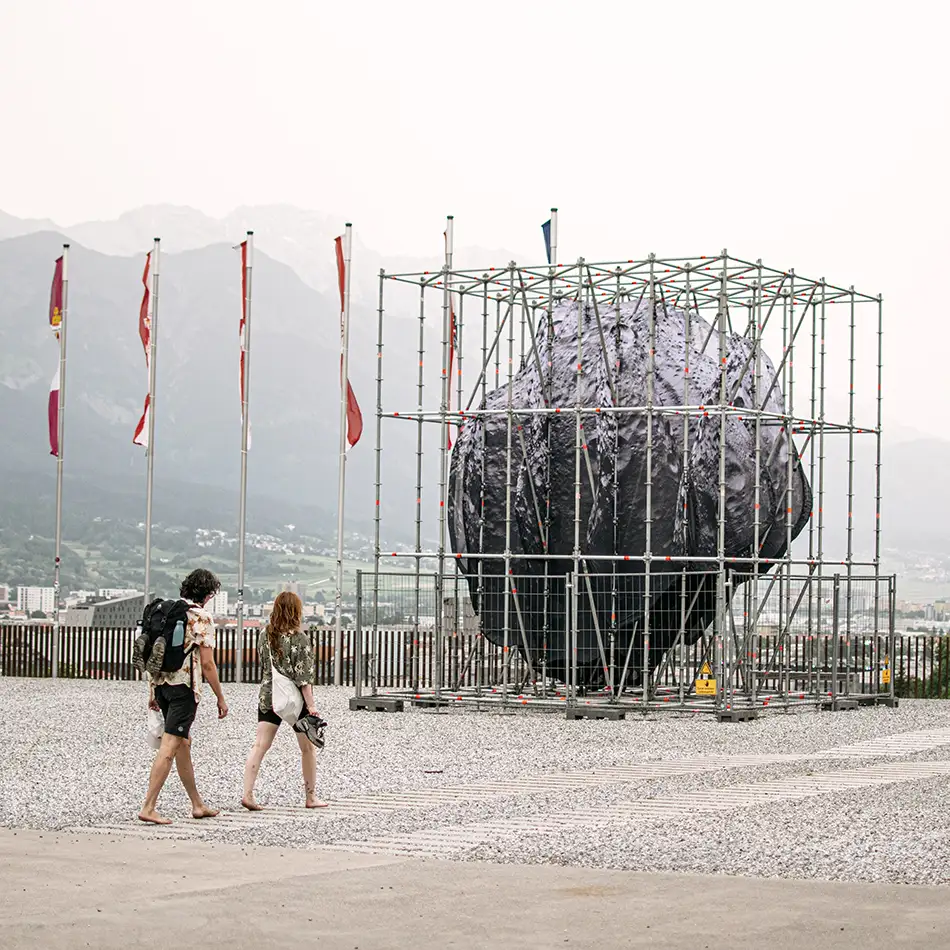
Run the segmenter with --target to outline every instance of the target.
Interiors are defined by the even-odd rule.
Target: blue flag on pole
[[[551,219],[549,219],[541,225],[545,244],[547,260],[548,264],[551,265]]]

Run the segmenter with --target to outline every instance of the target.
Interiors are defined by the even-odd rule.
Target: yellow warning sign
[[[889,685],[891,681],[891,672],[889,668],[885,668],[882,672],[881,681],[883,685]]]
[[[716,680],[713,676],[709,663],[705,660],[702,665],[697,678],[694,682],[695,694],[698,696],[715,696],[717,691],[717,684]]]
[[[695,682],[695,692],[697,696],[716,696],[717,680],[710,678],[705,679],[697,679]]]

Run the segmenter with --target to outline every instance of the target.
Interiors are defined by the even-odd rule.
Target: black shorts
[[[280,726],[283,721],[271,708],[266,711],[262,711],[258,705],[258,723],[265,722],[270,723],[276,726]]]
[[[261,711],[261,707],[257,706],[257,722],[268,722],[273,726],[279,726],[284,720],[279,717],[272,709],[268,709],[266,713]],[[303,706],[300,711],[300,719],[307,715],[307,707]]]
[[[258,723],[267,722],[279,727],[284,720],[275,713],[271,707],[266,712],[262,711],[258,705]],[[307,715],[307,708],[303,705],[299,719]]]
[[[194,721],[197,710],[197,703],[192,688],[188,685],[160,685],[155,688],[155,696],[165,720],[165,733],[181,738],[189,738],[190,729]]]

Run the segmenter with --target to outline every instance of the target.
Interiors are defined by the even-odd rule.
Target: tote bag
[[[160,710],[154,710],[149,708],[147,712],[147,736],[149,745],[153,750],[157,750],[161,746],[165,723],[164,717]]]
[[[290,679],[278,671],[272,663],[272,706],[274,713],[284,721],[292,725],[298,721],[303,708],[303,697],[297,685]]]

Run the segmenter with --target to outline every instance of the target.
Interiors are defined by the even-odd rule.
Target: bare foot
[[[168,825],[172,823],[171,819],[168,819],[161,816],[154,810],[147,811],[143,810],[137,816],[140,821],[160,825]]]
[[[329,803],[318,799],[306,800],[305,807],[309,809],[312,808],[319,808],[328,807]]]
[[[241,801],[242,806],[251,811],[260,811],[264,808],[253,798],[244,797]]]
[[[219,814],[219,810],[211,809],[204,805],[199,808],[193,808],[192,814],[195,819],[213,818]]]

